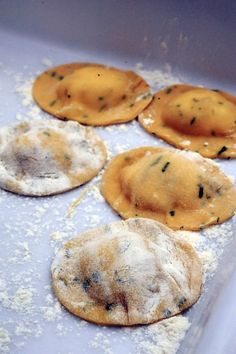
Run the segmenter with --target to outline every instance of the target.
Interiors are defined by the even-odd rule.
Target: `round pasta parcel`
[[[124,218],[139,216],[157,220],[173,229],[199,230],[212,224],[222,223],[234,214],[236,207],[236,189],[231,181],[212,160],[206,159],[194,152],[154,147],[141,147],[118,155],[111,160],[104,173],[101,186],[101,192],[108,203]]]
[[[109,325],[123,325],[128,326],[138,324],[148,324],[178,314],[192,305],[197,301],[200,295],[202,282],[202,267],[199,259],[195,251],[188,243],[177,238],[175,232],[160,223],[149,219],[132,218],[125,221],[119,221],[84,233],[66,243],[63,248],[59,250],[52,264],[52,284],[54,292],[61,303],[72,313],[84,319],[98,324]]]
[[[155,94],[152,102],[139,116],[139,122],[148,132],[156,135],[171,144],[179,148],[199,152],[203,157],[228,159],[236,157],[236,97],[219,90],[212,90],[184,84],[177,84],[160,91]]]
[[[81,63],[74,63],[58,66],[46,71],[38,76],[33,86],[33,96],[38,105],[44,110],[60,119],[74,120],[87,125],[97,125],[101,126],[130,121],[137,117],[140,112],[148,105],[152,98],[148,84],[139,76],[135,72],[120,70],[115,68],[97,64]]]
[[[106,150],[103,143],[90,127],[85,127],[76,122],[62,122],[54,120],[46,120],[44,121],[37,121],[25,122],[12,126],[7,126],[0,129],[0,187],[9,191],[24,195],[37,196],[45,196],[60,193],[71,189],[83,184],[93,178],[101,169],[104,165],[106,160]]]

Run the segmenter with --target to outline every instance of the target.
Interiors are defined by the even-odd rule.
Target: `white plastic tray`
[[[53,119],[36,108],[29,97],[30,80],[50,65],[76,61],[92,61],[135,70],[135,63],[142,62],[147,70],[143,76],[150,77],[150,70],[161,70],[155,73],[156,80],[151,80],[154,90],[179,79],[183,81],[227,90],[235,94],[235,45],[221,47],[224,39],[229,45],[235,36],[234,5],[229,3],[225,8],[201,1],[194,8],[184,1],[93,1],[89,2],[83,1],[56,2],[16,1],[1,1],[0,24],[0,112],[1,126],[18,121],[24,118],[35,119],[39,116],[48,119]],[[98,195],[99,179],[95,179],[85,186],[65,194],[49,198],[25,198],[0,190],[0,353],[23,354],[68,354],[97,353],[106,354],[119,353],[174,354],[174,349],[167,346],[173,333],[167,334],[167,344],[163,346],[163,335],[159,347],[157,337],[154,341],[156,351],[151,353],[150,331],[145,327],[138,327],[130,330],[118,328],[103,328],[81,321],[59,306],[50,289],[50,265],[55,251],[64,241],[87,229],[119,218]],[[236,313],[234,301],[236,294],[235,252],[236,242],[233,236],[235,228],[232,219],[222,227],[222,243],[220,231],[217,238],[206,235],[202,247],[216,254],[223,252],[214,277],[206,281],[201,301],[183,315],[191,321],[191,326],[180,347],[178,353],[232,354],[236,352]],[[99,135],[106,140],[112,156],[127,149],[144,145],[167,145],[147,134],[136,121],[129,124],[106,128],[96,128]],[[71,218],[67,218],[67,211],[72,202],[86,187],[90,188]],[[236,161],[219,161],[226,173],[236,177]],[[225,38],[214,34],[220,26]],[[223,21],[227,15],[228,23]]]

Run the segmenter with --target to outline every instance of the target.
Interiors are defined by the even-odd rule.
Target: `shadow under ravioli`
[[[156,93],[151,103],[139,116],[139,122],[148,132],[156,135],[171,144],[179,148],[198,152],[203,156],[211,158],[225,158],[227,159],[236,157],[236,97],[222,91],[206,89],[184,84],[179,84],[171,86]]]

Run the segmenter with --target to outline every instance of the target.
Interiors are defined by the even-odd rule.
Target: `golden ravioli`
[[[200,295],[202,280],[202,268],[198,256],[189,244],[178,239],[173,231],[155,221],[141,218],[128,219],[130,220],[116,222],[84,233],[68,242],[64,246],[57,254],[52,264],[52,283],[53,289],[60,302],[72,313],[82,318],[99,324],[112,325],[123,325],[148,324],[178,314],[196,302]]]
[[[69,190],[82,184],[88,181],[96,175],[106,162],[106,150],[104,145],[100,138],[93,132],[92,128],[85,127],[76,122],[47,121],[36,121],[26,122],[8,127],[4,127],[0,129],[0,187],[9,191],[24,195],[41,196],[59,193]]]
[[[151,101],[152,97],[150,93],[148,84],[139,76],[131,71],[125,71],[97,64],[79,63],[67,64],[56,67],[41,74],[36,80],[33,86],[33,97],[41,108],[60,119],[65,119],[74,120],[87,125],[107,125],[129,121],[135,118],[147,105]]]
[[[219,168],[215,163],[194,152],[152,147],[144,147],[128,151],[113,158],[104,173],[101,188],[102,194],[109,204],[124,218],[139,216],[154,219],[166,224],[173,229],[198,230],[212,224],[221,223],[233,215],[236,208],[236,191],[231,181]]]
[[[206,89],[183,84],[179,84],[160,91],[156,93],[151,103],[139,116],[139,122],[147,131],[156,135],[171,144],[179,148],[198,152],[205,157],[214,158],[236,158],[236,97],[222,91]]]

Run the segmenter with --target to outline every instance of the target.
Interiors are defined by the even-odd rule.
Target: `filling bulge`
[[[164,109],[162,115],[162,120],[168,125],[184,133],[197,136],[204,136],[208,137],[213,136],[227,136],[236,132],[236,105],[225,98],[220,93],[205,89],[197,89],[197,88],[180,94],[171,100]]]

